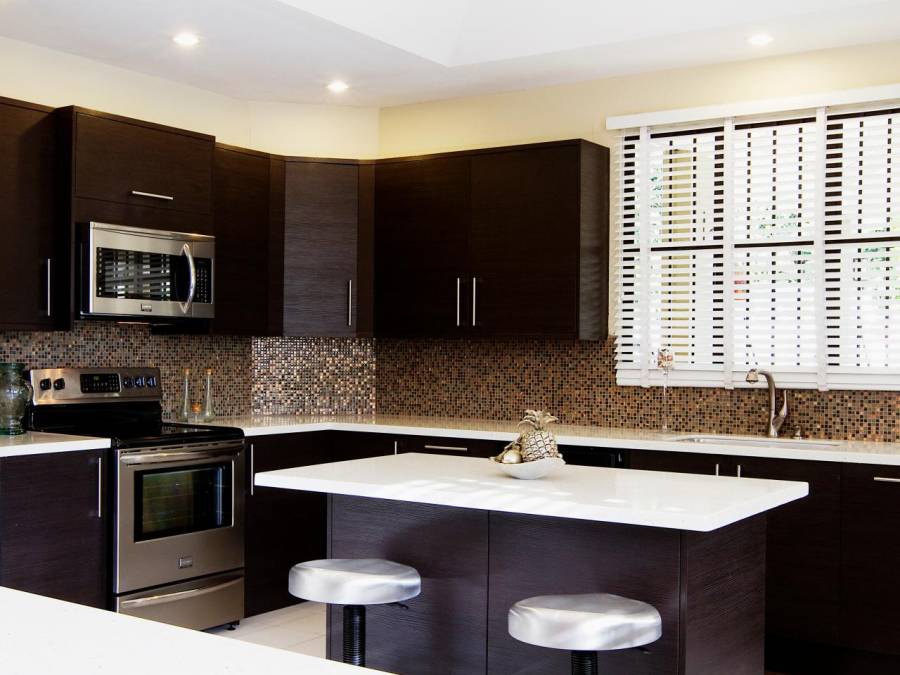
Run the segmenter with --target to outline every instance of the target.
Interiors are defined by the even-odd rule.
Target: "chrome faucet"
[[[747,383],[755,384],[759,382],[759,375],[763,376],[767,379],[769,400],[769,413],[767,431],[767,436],[771,438],[777,438],[779,431],[786,419],[788,414],[788,397],[786,389],[783,393],[783,401],[780,411],[776,416],[776,388],[774,378],[771,372],[754,368],[749,371],[746,376]]]

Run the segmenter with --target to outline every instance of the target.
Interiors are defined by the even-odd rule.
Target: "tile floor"
[[[223,627],[212,629],[209,632],[225,637],[324,658],[326,649],[325,640],[326,629],[325,604],[306,602],[296,605],[242,620],[240,624],[233,632]]]

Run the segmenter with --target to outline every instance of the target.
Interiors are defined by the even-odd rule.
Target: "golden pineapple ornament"
[[[560,455],[555,437],[547,428],[549,424],[559,421],[556,417],[544,411],[526,410],[525,416],[518,426],[526,426],[531,428],[521,434],[519,440],[522,461],[529,462],[551,457],[559,457]]]

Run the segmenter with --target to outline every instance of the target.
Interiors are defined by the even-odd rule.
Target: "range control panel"
[[[140,368],[52,369],[36,369],[29,372],[30,382],[33,389],[33,401],[34,405],[88,403],[108,399],[116,399],[157,401],[161,399],[160,378],[159,369],[154,367]]]

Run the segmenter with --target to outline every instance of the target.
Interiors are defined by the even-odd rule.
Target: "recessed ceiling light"
[[[341,93],[349,89],[349,85],[345,82],[340,80],[334,80],[327,85],[327,89],[334,93]]]
[[[172,38],[175,43],[183,47],[191,47],[195,46],[200,42],[199,38],[195,33],[189,32],[182,32],[177,34]]]
[[[763,47],[769,45],[773,41],[773,37],[767,33],[757,33],[752,35],[748,38],[748,42],[751,46],[758,47]]]

